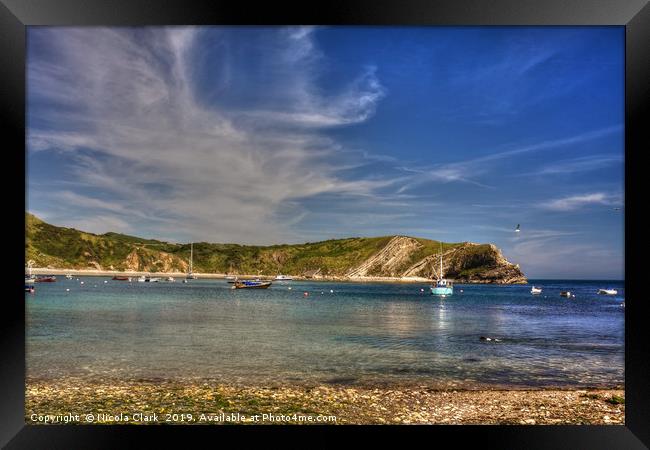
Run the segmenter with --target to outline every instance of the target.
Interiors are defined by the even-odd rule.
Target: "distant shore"
[[[46,268],[32,268],[32,273],[36,275],[62,275],[69,274],[75,276],[128,276],[132,277],[147,276],[155,276],[184,278],[187,273],[179,272],[152,272],[130,271],[118,271],[87,269],[68,269]],[[317,276],[313,277],[297,276],[292,276],[293,280],[302,281],[370,282],[431,283],[432,280],[422,277],[349,277],[337,276],[331,277]],[[230,274],[206,273],[201,273],[193,272],[198,279],[224,279]],[[244,279],[254,278],[267,279],[274,279],[275,275],[238,274],[234,276]]]
[[[65,378],[56,380],[27,380],[25,418],[27,424],[43,424],[46,416],[53,418],[76,415],[70,423],[89,424],[143,424],[150,423],[203,424],[236,423],[277,424],[546,424],[625,424],[625,394],[623,389],[466,390],[437,390],[424,387],[385,387],[377,388],[320,384],[312,386],[239,386],[216,381],[144,380],[89,381],[84,379]],[[92,421],[88,422],[87,416],[92,414]],[[155,416],[156,421],[145,421]]]

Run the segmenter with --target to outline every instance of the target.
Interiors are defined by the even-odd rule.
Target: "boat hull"
[[[35,282],[56,282],[56,278],[54,277],[41,277],[35,279]]]
[[[266,289],[270,287],[272,283],[270,282],[250,283],[240,282],[236,282],[233,286],[234,289]]]
[[[431,287],[430,289],[432,294],[438,296],[445,296],[452,295],[453,293],[453,288],[451,287]]]
[[[617,290],[599,289],[598,294],[601,295],[617,295]]]

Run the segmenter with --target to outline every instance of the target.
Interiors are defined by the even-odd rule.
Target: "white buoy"
[[[68,288],[67,287],[66,292],[69,292],[71,290]]]
[[[335,291],[331,290],[330,289],[330,293],[333,293]]]
[[[84,283],[84,281],[82,281],[79,283],[83,285]]]
[[[291,290],[292,288],[293,287],[288,287],[288,290]]]
[[[107,283],[109,281],[105,280],[104,279],[104,283]]]

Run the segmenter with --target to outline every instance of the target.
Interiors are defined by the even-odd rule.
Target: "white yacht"
[[[599,289],[598,292],[598,294],[603,295],[617,295],[618,291],[615,289]]]
[[[538,288],[534,286],[532,286],[531,290],[531,294],[535,295],[537,294],[541,294],[542,292],[542,288]]]
[[[294,279],[291,277],[292,276],[279,274],[273,279],[276,281],[290,281]]]

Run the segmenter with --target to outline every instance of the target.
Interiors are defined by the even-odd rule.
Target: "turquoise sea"
[[[68,280],[60,275],[55,283],[37,283],[35,294],[26,293],[26,360],[28,377],[53,378],[70,376],[100,379],[209,379],[230,383],[280,385],[284,384],[415,385],[437,388],[534,387],[612,387],[624,385],[624,285],[622,281],[534,280],[530,283],[543,288],[542,295],[530,295],[530,285],[455,285],[455,295],[442,299],[431,296],[426,284],[298,282],[275,283],[269,290],[232,290],[224,280],[193,280],[188,283],[145,283],[116,281],[98,276]],[[617,296],[596,295],[598,288],[618,288]],[[560,290],[570,290],[576,298],[560,298]]]

